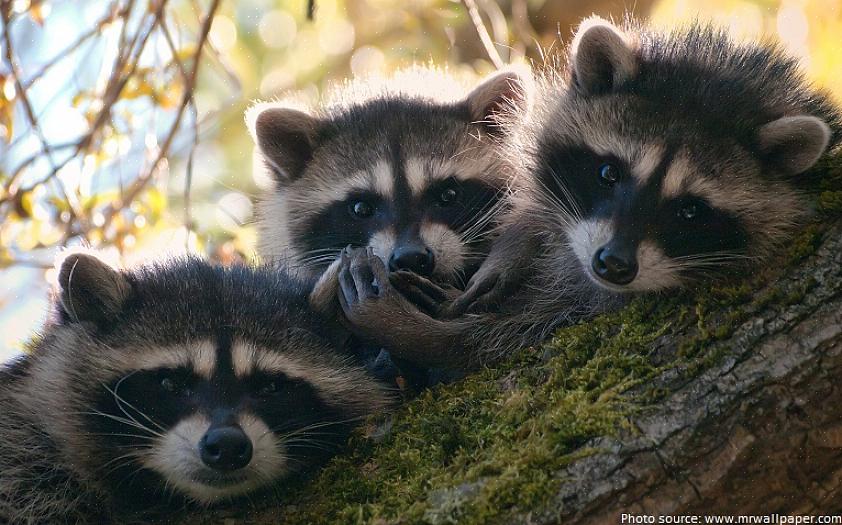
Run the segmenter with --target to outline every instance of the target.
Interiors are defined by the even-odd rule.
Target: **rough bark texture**
[[[816,256],[775,285],[790,291],[799,290],[808,279],[815,279],[816,285],[795,303],[784,307],[776,303],[756,312],[729,339],[718,344],[728,349],[725,360],[684,385],[669,385],[670,377],[660,379],[674,392],[652,413],[633,419],[637,431],[618,439],[601,439],[591,445],[605,451],[583,459],[556,474],[566,480],[550,507],[537,516],[523,517],[522,523],[618,523],[620,513],[656,515],[697,514],[827,514],[842,511],[842,381],[842,228],[833,227]]]

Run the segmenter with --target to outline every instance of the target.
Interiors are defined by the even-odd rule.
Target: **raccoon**
[[[364,253],[346,256],[340,299],[347,316],[366,337],[390,340],[395,354],[415,360],[485,362],[517,347],[538,342],[553,328],[620,305],[629,295],[702,284],[717,275],[735,273],[767,259],[810,210],[798,188],[798,177],[840,140],[840,115],[827,96],[808,85],[795,62],[774,45],[734,43],[724,32],[701,24],[668,33],[654,32],[630,21],[620,27],[595,17],[582,23],[571,45],[567,68],[547,70],[539,82],[536,105],[516,144],[518,156],[528,159],[528,174],[515,195],[493,249],[463,295],[445,309],[445,319],[428,319],[383,280],[382,269]],[[390,332],[367,325],[393,307],[411,321]],[[429,283],[412,276],[415,286],[437,293]]]
[[[462,98],[455,96],[457,81],[441,71],[416,67],[385,80],[361,79],[343,86],[321,110],[306,112],[278,103],[258,104],[247,113],[247,122],[266,166],[277,186],[262,202],[259,209],[260,255],[267,260],[287,259],[287,263],[321,276],[346,246],[370,247],[392,271],[411,271],[441,284],[463,284],[484,260],[497,213],[505,204],[504,194],[514,174],[511,157],[498,156],[497,150],[508,138],[508,127],[501,124],[507,114],[524,112],[529,104],[529,76],[515,68],[492,75]]]
[[[346,440],[356,420],[389,407],[391,393],[336,349],[343,337],[307,306],[308,285],[273,269],[223,268],[195,259],[185,259],[117,272],[89,253],[69,254],[60,266],[55,316],[32,351],[0,375],[0,520],[4,523],[82,523],[123,522],[195,505],[206,506],[244,497],[272,496],[285,478],[308,471],[322,462]],[[337,333],[335,342],[323,334]]]
[[[415,68],[382,80],[364,79],[345,84],[322,110],[305,112],[280,103],[258,104],[247,113],[247,122],[261,155],[263,163],[278,187],[263,199],[259,209],[260,255],[267,260],[283,259],[284,263],[323,277],[314,293],[313,301],[338,314],[336,299],[338,255],[345,246],[370,248],[392,272],[411,272],[436,282],[447,298],[456,296],[487,255],[497,218],[508,202],[506,196],[517,172],[517,158],[499,155],[502,145],[513,137],[512,129],[531,105],[531,72],[515,67],[494,74],[465,94],[454,78],[437,69]],[[377,377],[388,381],[390,375],[407,380],[414,390],[452,377],[449,373],[432,372],[394,361],[378,348],[358,347]],[[438,307],[424,295],[414,296],[420,306],[432,310]]]

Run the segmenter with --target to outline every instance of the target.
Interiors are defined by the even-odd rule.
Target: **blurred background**
[[[256,235],[251,223],[254,199],[271,185],[252,169],[253,147],[243,122],[243,111],[251,102],[295,90],[315,101],[328,84],[353,75],[383,74],[416,63],[430,63],[482,75],[505,63],[539,59],[540,49],[567,42],[578,20],[592,13],[620,18],[628,9],[662,27],[698,18],[723,24],[739,38],[777,38],[802,61],[810,77],[842,99],[842,0],[563,0],[227,0],[0,0],[0,344],[0,362],[20,351],[46,318],[53,260],[60,247],[84,244],[103,249],[111,261],[127,264],[164,253],[199,252],[223,262],[252,258]]]

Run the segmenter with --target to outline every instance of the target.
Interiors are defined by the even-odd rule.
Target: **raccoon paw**
[[[351,330],[358,335],[388,346],[388,334],[384,327],[384,320],[409,316],[419,311],[394,289],[390,283],[388,271],[380,258],[375,255],[372,249],[359,249],[343,250],[338,278],[339,284],[338,299],[346,320],[350,325]]]
[[[413,272],[402,270],[388,274],[391,285],[409,301],[430,316],[437,317],[450,301],[459,296],[462,292],[456,288],[440,286],[426,278]]]
[[[495,309],[509,296],[520,280],[520,276],[515,272],[486,271],[482,268],[471,279],[465,292],[453,301],[443,313],[444,316],[450,318],[457,317],[466,313],[477,313]]]
[[[341,251],[338,277],[339,287],[339,298],[345,301],[347,305],[354,305],[367,300],[379,297],[385,292],[384,285],[388,285],[388,279],[385,267],[380,259],[374,255],[370,248],[359,249],[347,248]]]

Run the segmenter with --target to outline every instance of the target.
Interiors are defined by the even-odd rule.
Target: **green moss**
[[[579,457],[600,452],[583,446],[594,437],[615,435],[622,430],[631,430],[631,418],[669,394],[669,388],[654,380],[666,370],[675,367],[685,376],[694,376],[720,361],[728,348],[711,344],[726,339],[757,310],[799,302],[817,283],[811,279],[798,289],[786,291],[773,287],[758,295],[757,288],[774,281],[781,267],[740,282],[708,287],[698,293],[683,292],[636,299],[623,310],[560,330],[540,347],[523,350],[495,368],[483,370],[458,383],[431,389],[400,408],[389,420],[390,429],[378,443],[361,432],[353,438],[349,452],[335,459],[310,482],[291,489],[285,499],[284,523],[466,523],[506,522],[508,515],[544,507],[564,482],[553,474]],[[842,172],[839,157],[819,168],[830,174],[818,181],[817,202],[823,217],[801,231],[782,256],[789,267],[816,252],[826,232],[827,217],[842,214]],[[272,510],[257,522],[278,523],[278,510]],[[661,341],[672,341],[673,345],[655,345]]]

